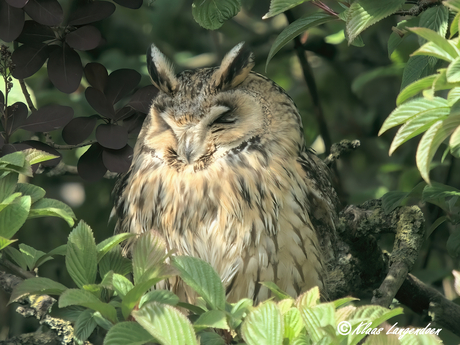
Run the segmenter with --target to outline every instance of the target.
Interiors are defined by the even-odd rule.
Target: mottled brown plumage
[[[177,75],[161,52],[153,44],[147,55],[149,71],[153,82],[160,90],[143,125],[134,152],[133,162],[129,172],[120,179],[115,190],[116,199],[115,206],[118,219],[115,231],[139,233],[154,230],[163,235],[169,249],[175,249],[178,254],[196,256],[210,263],[218,272],[227,288],[229,301],[234,301],[246,297],[262,300],[270,296],[269,291],[257,282],[271,281],[293,296],[316,285],[325,290],[327,251],[320,249],[328,246],[318,235],[313,224],[333,226],[335,219],[336,195],[328,180],[327,169],[321,161],[305,147],[300,115],[291,98],[272,81],[251,71],[254,64],[252,55],[241,43],[228,53],[219,67],[185,71]],[[180,295],[193,299],[193,294],[178,280],[172,288]]]

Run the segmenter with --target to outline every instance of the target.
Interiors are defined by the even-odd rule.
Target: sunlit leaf
[[[284,322],[278,307],[273,301],[267,301],[262,303],[251,311],[245,319],[242,325],[241,334],[248,345],[257,345],[264,344],[281,345],[283,341],[284,327]]]
[[[311,0],[271,0],[270,5],[269,12],[265,14],[262,18],[263,19],[267,19],[277,15],[286,11],[300,4]]]
[[[426,77],[425,77],[418,80],[410,84],[403,89],[399,94],[397,98],[396,103],[398,106],[400,105],[407,100],[412,97],[415,96],[423,90],[428,88],[432,86],[433,83],[436,78],[436,75],[431,75]]]
[[[142,345],[146,343],[153,343],[154,339],[139,323],[135,322],[120,322],[111,327],[104,339],[103,345]]]

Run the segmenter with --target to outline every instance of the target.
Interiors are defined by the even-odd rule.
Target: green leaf
[[[17,183],[18,183],[18,174],[16,173],[10,172],[5,176],[0,179],[0,202],[4,203],[4,200],[9,197],[15,191]]]
[[[430,64],[430,56],[411,56],[406,64],[404,71],[401,85],[401,89],[403,89],[408,85],[416,81],[420,78],[428,75],[433,73],[435,71]]]
[[[97,324],[99,326],[104,329],[108,331],[113,327],[113,324],[108,320],[104,317],[102,316],[100,312],[94,312],[93,314],[93,318]]]
[[[50,258],[55,255],[60,255],[65,256],[67,252],[67,245],[65,244],[60,246],[59,246],[52,250],[50,252],[43,256],[39,258],[35,264],[36,267],[38,267],[43,263],[49,260],[49,258]]]
[[[458,55],[453,56],[451,55],[443,49],[439,47],[439,46],[432,42],[428,42],[418,49],[412,54],[412,56],[421,55],[425,55],[430,56],[450,62],[452,62],[456,57],[457,59]],[[455,46],[449,42],[451,41],[448,41],[448,45],[452,47],[454,47]]]
[[[292,299],[292,297],[280,289],[275,283],[267,281],[268,282],[260,282],[260,284],[266,287],[280,300],[288,299]]]
[[[226,343],[224,339],[218,334],[214,332],[204,332],[199,334],[200,339],[199,340],[201,345],[226,345]]]
[[[435,6],[429,8],[422,12],[420,16],[419,27],[427,28],[432,30],[439,34],[441,37],[445,37],[447,32],[449,17],[449,12],[447,8],[443,6]],[[419,41],[420,45],[426,44],[426,40],[419,36]]]
[[[215,30],[221,27],[225,21],[235,16],[239,12],[241,8],[241,4],[240,0],[194,0],[192,6],[192,14],[195,20],[198,24],[206,29]]]
[[[262,18],[263,19],[267,19],[277,15],[299,5],[300,4],[311,0],[271,0],[270,5],[269,12],[265,14]]]
[[[65,220],[70,226],[74,225],[75,214],[69,206],[62,202],[54,199],[42,198],[33,204],[29,214],[29,218],[35,218],[39,217],[48,216],[59,217]]]
[[[41,277],[36,277],[25,280],[15,287],[11,295],[9,303],[16,301],[21,298],[30,295],[59,295],[63,293],[67,288],[67,287],[59,283],[47,278]]]
[[[346,28],[350,41],[352,41],[365,29],[395,12],[402,7],[405,2],[404,0],[389,0],[385,1],[359,0],[361,1],[352,3],[347,13],[347,19]]]
[[[460,0],[446,0],[448,1],[443,1],[443,5],[448,7],[453,10],[453,11],[458,12],[460,11]]]
[[[93,311],[88,309],[82,312],[77,319],[74,326],[74,335],[77,341],[83,342],[87,340],[87,339],[95,329],[97,325],[96,321],[93,318]]]
[[[432,223],[430,227],[426,232],[426,237],[429,237],[433,232],[433,231],[447,220],[448,220],[447,216],[443,216],[436,219],[436,221]]]
[[[297,337],[298,337],[304,326],[300,312],[297,308],[291,308],[288,312],[283,315],[284,323],[284,336],[282,337],[289,339],[289,343],[293,341]]]
[[[198,319],[194,322],[193,327],[198,331],[207,328],[213,328],[224,329],[229,330],[229,325],[228,325],[225,312],[218,310],[210,310],[200,315]]]
[[[428,183],[430,183],[429,175],[430,165],[436,151],[441,144],[460,124],[460,115],[455,116],[451,116],[444,120],[439,120],[430,127],[423,136],[418,146],[416,154],[416,163],[423,179]]]
[[[17,241],[17,239],[13,240],[10,240],[0,236],[0,251],[8,246],[13,243]]]
[[[452,106],[459,100],[460,100],[460,87],[453,87],[449,92],[447,97],[448,103],[451,107]]]
[[[19,192],[23,194],[21,195],[30,195],[32,204],[41,199],[45,196],[46,193],[45,190],[39,187],[32,184],[24,183],[18,183],[16,187],[16,192]]]
[[[77,289],[68,289],[63,293],[62,293],[59,299],[59,308],[63,308],[74,305],[79,305],[100,312],[102,316],[113,322],[117,322],[117,316],[115,308],[111,305],[100,300],[90,292],[88,291]]]
[[[230,313],[231,317],[229,320],[229,324],[231,329],[235,329],[241,324],[243,316],[247,314],[249,310],[253,305],[253,300],[251,299],[245,298],[231,305],[231,308]]]
[[[338,308],[353,301],[355,301],[359,300],[358,298],[350,297],[346,297],[344,298],[340,298],[342,299],[335,300],[331,302],[336,310]]]
[[[156,277],[165,277],[170,274],[165,263],[164,263],[167,256],[166,251],[166,245],[163,239],[160,236],[150,232],[143,233],[137,240],[134,245],[133,254],[133,276],[135,285],[139,284]]]
[[[17,198],[12,203],[4,208],[0,213],[0,236],[9,239],[18,231],[25,222],[28,216],[31,205],[31,200],[30,196],[25,196]]]
[[[127,274],[132,272],[132,263],[129,259],[125,258],[122,254],[122,250],[120,246],[115,246],[105,255],[102,258],[99,263],[99,270],[101,277],[105,276],[109,271],[112,271],[123,276]]]
[[[433,182],[431,185],[427,185],[424,189],[422,195],[422,201],[428,201],[439,199],[443,199],[456,196],[460,197],[460,190],[457,189],[451,186]]]
[[[414,117],[425,113],[430,112],[435,108],[435,111],[446,111],[450,108],[447,102],[444,98],[436,97],[431,100],[429,100],[422,98],[418,98],[407,102],[401,105],[394,110],[388,117],[383,124],[378,134],[381,135],[387,130],[403,123]],[[445,108],[444,110],[441,108]]]
[[[185,282],[188,285],[196,291],[211,307],[213,309],[225,310],[225,293],[224,288],[219,276],[211,266],[210,264],[198,258],[187,256],[175,256],[171,258],[172,265],[180,272],[180,276]]]
[[[18,167],[24,167],[26,161],[24,152],[20,151],[16,151],[18,152],[11,153],[4,156],[0,158],[0,164],[2,163]]]
[[[397,98],[396,103],[398,106],[410,98],[416,95],[422,91],[423,90],[429,88],[433,85],[433,83],[437,76],[435,75],[432,75],[425,77],[418,80],[410,84],[403,89],[399,94]]]
[[[263,344],[282,345],[284,329],[284,322],[279,309],[274,301],[267,301],[262,303],[248,314],[243,323],[241,329],[241,334],[248,345],[258,345]]]
[[[97,271],[97,254],[95,240],[91,229],[85,222],[81,221],[72,231],[69,236],[67,246],[67,253],[65,259],[66,267],[70,275],[77,286],[81,288],[85,285],[95,283]]]
[[[0,211],[1,211],[9,205],[11,204],[18,198],[23,194],[19,193],[14,193],[4,199],[0,204]]]
[[[453,19],[450,25],[450,37],[448,38],[451,38],[457,34],[458,34],[459,27],[460,13],[457,13]]]
[[[31,271],[36,267],[36,263],[39,259],[45,255],[47,254],[43,252],[35,249],[23,243],[22,242],[19,246],[20,251],[24,254],[24,258],[27,264],[29,270]],[[48,258],[49,261],[52,258]]]
[[[448,239],[446,244],[446,248],[450,256],[454,258],[458,258],[460,255],[460,229],[457,227],[450,235]]]
[[[320,303],[320,295],[319,288],[315,287],[302,294],[297,298],[296,303],[296,304],[299,309],[308,307],[312,307]]]
[[[407,28],[411,31],[430,42],[431,42],[441,50],[450,56],[450,61],[451,61],[459,56],[460,52],[457,47],[437,32],[427,28],[421,27],[414,27],[412,28]]]
[[[382,205],[383,210],[385,214],[388,214],[393,211],[396,207],[400,206],[403,200],[407,197],[409,193],[408,192],[396,191],[390,191],[381,197]]]
[[[133,309],[139,304],[142,297],[145,293],[149,290],[157,283],[162,279],[159,278],[154,278],[135,285],[132,289],[128,291],[122,299],[122,306],[121,304],[123,316],[127,319]]]
[[[114,288],[117,293],[117,295],[123,298],[134,286],[127,278],[119,274],[114,273],[112,279],[112,283]]]
[[[103,344],[106,345],[142,345],[146,343],[151,343],[155,341],[153,337],[142,326],[136,322],[121,322],[112,326],[105,337]]]
[[[311,341],[310,338],[303,334],[301,334],[290,343],[290,345],[311,345]]]
[[[394,29],[393,27],[393,31],[388,40],[388,57],[391,57],[392,54],[400,44],[405,38],[412,34],[410,31],[406,30],[407,27],[412,27],[418,25],[419,20],[418,16],[407,20],[400,21]]]
[[[401,145],[410,139],[422,133],[428,129],[432,125],[437,121],[442,120],[447,117],[450,111],[450,107],[442,107],[424,111],[409,119],[400,127],[394,138],[390,147],[389,154],[390,155]]]
[[[178,304],[179,302],[179,297],[170,291],[166,290],[153,290],[142,296],[139,303],[139,308],[142,308],[143,305],[149,302],[153,301],[174,306]]]
[[[460,158],[460,126],[458,126],[453,132],[450,139],[449,144],[450,149],[452,154],[453,155],[458,158]]]
[[[32,165],[46,161],[47,161],[58,158],[60,157],[47,152],[35,149],[28,149],[23,151],[25,155],[25,159],[28,161],[30,165]]]
[[[449,65],[446,72],[446,76],[447,80],[449,83],[453,83],[460,82],[460,57],[458,57],[451,63]]]
[[[296,37],[308,29],[314,27],[332,20],[337,19],[337,18],[326,13],[322,12],[318,12],[313,14],[306,17],[301,18],[295,21],[288,26],[280,33],[271,47],[270,51],[267,58],[265,69],[266,70],[268,65],[270,61],[277,52]]]
[[[192,325],[185,315],[173,307],[168,305],[155,302],[152,302],[145,305],[140,309],[136,311],[133,311],[133,315],[137,322],[145,329],[156,339],[163,345],[199,345],[194,331]]]
[[[120,243],[128,239],[129,238],[136,236],[136,234],[132,233],[123,233],[108,238],[97,245],[97,260],[98,262],[114,247]]]
[[[12,260],[24,270],[28,271],[27,270],[27,262],[23,253],[20,252],[20,251],[13,247],[8,247],[10,248],[5,249],[5,253],[7,253]]]
[[[313,341],[317,342],[321,340],[326,334],[322,328],[328,325],[332,325],[335,327],[334,307],[332,303],[328,303],[324,304],[319,304],[315,306],[311,307],[303,307],[299,308],[300,313],[304,322],[307,332],[311,337]]]

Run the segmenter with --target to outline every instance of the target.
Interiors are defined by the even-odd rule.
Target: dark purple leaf
[[[159,90],[153,85],[150,85],[137,90],[134,94],[128,104],[130,106],[134,109],[145,114],[148,114],[151,105],[153,100],[156,96]]]
[[[54,105],[48,105],[39,109],[31,114],[20,128],[30,131],[35,132],[47,132],[55,130],[60,128],[66,125],[73,118],[74,112],[72,108],[68,106]]]
[[[85,76],[90,85],[102,92],[104,92],[105,87],[107,82],[108,73],[105,67],[99,63],[88,63],[84,69]]]
[[[1,108],[4,104],[4,95],[2,91],[0,91],[0,106]]]
[[[5,140],[1,134],[0,137],[0,151],[1,149],[5,143]]]
[[[100,44],[101,40],[101,35],[99,30],[93,26],[88,25],[79,28],[76,30],[70,33],[66,36],[66,41],[70,47],[79,50],[83,51],[90,50],[96,48]]]
[[[65,43],[63,47],[59,47],[51,53],[47,64],[48,70],[48,75],[51,81],[56,87],[60,91],[68,94],[76,91],[79,86],[83,74],[83,70],[80,58],[77,52],[71,48]]]
[[[0,39],[6,42],[11,42],[17,38],[20,34],[23,28],[24,24],[24,12],[22,9],[13,7],[3,0],[0,0]]]
[[[49,50],[47,44],[40,43],[35,46],[32,46],[24,44],[15,50],[12,55],[12,61],[16,66],[12,74],[15,78],[22,79],[29,77],[36,73],[43,65],[48,58],[49,54]]]
[[[99,1],[95,2],[92,2],[85,5],[79,7],[74,11],[70,15],[68,24],[76,26],[81,25],[92,23],[104,19],[108,17],[115,11],[116,7],[114,4],[106,1]]]
[[[78,117],[73,119],[64,127],[62,132],[62,136],[65,142],[70,145],[75,145],[79,144],[89,137],[92,132],[93,131],[98,119],[98,116],[91,116],[89,117]]]
[[[24,22],[24,27],[21,34],[17,39],[18,42],[25,43],[31,45],[35,45],[42,42],[56,39],[54,32],[50,27],[38,23],[32,20],[28,20]]]
[[[117,121],[127,118],[130,116],[132,116],[135,112],[133,109],[127,106],[124,107],[119,109],[116,112],[114,119]]]
[[[10,6],[18,8],[22,8],[26,5],[29,0],[6,0],[6,1]]]
[[[13,144],[5,144],[2,148],[1,156],[19,151],[25,150],[30,148],[30,146],[25,144],[20,143],[17,143]]]
[[[49,167],[53,167],[57,165],[58,165],[62,158],[62,156],[57,150],[46,144],[42,142],[33,140],[28,140],[21,142],[21,144],[25,144],[31,147],[54,155],[59,157],[54,159],[40,163],[42,166]]]
[[[24,8],[25,12],[33,19],[37,22],[44,25],[53,26],[57,26],[62,22],[63,18],[63,10],[61,6],[57,0],[30,0]]]
[[[146,115],[142,113],[136,112],[135,115],[123,121],[123,125],[127,130],[129,134],[139,132],[145,119]]]
[[[112,124],[102,124],[97,127],[96,132],[96,138],[101,145],[106,148],[113,149],[117,150],[123,148],[127,144],[128,138],[128,133],[126,128]]]
[[[5,124],[4,116],[2,119],[2,124],[6,132],[10,135],[19,127],[24,123],[27,117],[28,113],[28,108],[24,103],[20,102],[16,102],[16,103],[8,107],[8,117]]]
[[[118,173],[122,173],[127,172],[131,164],[133,152],[133,150],[128,144],[120,150],[103,149],[102,159],[104,164],[106,168],[110,171]]]
[[[130,69],[121,69],[113,72],[109,75],[106,87],[104,92],[106,95],[108,100],[114,104],[116,103],[138,85],[141,79],[141,75],[137,71]]]
[[[113,119],[115,115],[115,112],[112,104],[108,101],[106,97],[102,92],[97,89],[93,87],[88,87],[85,92],[85,96],[90,106],[100,114],[108,118]]]
[[[104,175],[108,169],[104,165],[102,159],[102,154],[103,150],[102,146],[97,143],[95,143],[81,156],[78,162],[77,167],[79,175],[84,179],[88,181],[93,182],[100,180]]]
[[[132,9],[137,9],[141,7],[143,3],[143,0],[114,0],[114,2],[122,6]]]

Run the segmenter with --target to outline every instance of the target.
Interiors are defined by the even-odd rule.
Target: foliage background
[[[339,160],[337,169],[343,205],[360,203],[373,198],[378,198],[392,190],[409,191],[422,180],[415,166],[415,153],[418,140],[409,141],[389,157],[388,151],[396,130],[391,130],[380,137],[376,136],[384,120],[395,107],[395,101],[401,85],[402,71],[401,65],[418,46],[418,36],[412,35],[405,39],[400,54],[392,59],[388,57],[387,43],[393,27],[402,19],[392,15],[362,33],[364,47],[348,46],[347,41],[340,38],[343,23],[331,22],[310,30],[300,37],[308,49],[308,59],[312,67],[332,142],[337,142],[343,139],[358,139],[362,142],[359,149]],[[175,63],[177,71],[218,64],[227,51],[241,41],[246,41],[253,49],[256,59],[255,71],[264,74],[278,83],[292,96],[302,114],[306,139],[320,154],[324,151],[313,108],[298,61],[290,43],[276,55],[265,70],[265,62],[274,39],[288,23],[283,14],[267,20],[261,19],[269,7],[269,0],[248,0],[243,2],[244,10],[216,31],[209,31],[201,27],[194,21],[189,1],[181,0],[146,1],[139,10],[118,6],[112,17],[94,24],[102,33],[104,41],[97,49],[79,53],[84,67],[88,62],[100,62],[110,71],[122,68],[131,68],[143,74],[139,86],[150,85],[145,62],[145,49],[153,42]],[[97,243],[110,236],[112,229],[107,223],[112,205],[110,194],[115,180],[105,180],[89,183],[76,176],[49,177],[39,174],[29,182],[42,186],[47,192],[47,196],[67,202],[74,210],[78,219],[84,219],[94,230]],[[451,257],[446,250],[446,242],[453,229],[449,224],[443,222],[426,241],[413,273],[423,281],[438,288],[450,299],[458,299],[453,286],[452,269],[459,269],[458,259]],[[87,81],[83,78],[81,88],[69,95],[59,92],[49,81],[45,65],[40,71],[26,80],[38,108],[50,103],[72,106],[76,116],[88,116],[94,113],[84,97]],[[30,245],[45,252],[66,242],[70,229],[62,219],[43,218],[27,222],[18,235],[19,242]],[[36,321],[23,318],[14,312],[15,304],[0,311],[0,339],[35,330]],[[434,159],[439,164],[431,173],[432,180],[460,188],[460,163],[450,155],[441,165],[439,156]],[[40,267],[40,275],[65,283],[71,282],[61,259],[57,258]],[[435,205],[428,204],[423,206],[428,226],[442,213]],[[65,163],[75,166],[85,147],[63,153]],[[295,17],[318,11],[307,2],[293,9]],[[424,327],[427,321],[407,311],[405,322]],[[446,344],[459,343],[458,339],[443,331],[442,335]],[[29,138],[31,133],[19,130],[14,139],[23,140]],[[61,0],[61,4],[65,11],[73,6],[73,0]],[[6,305],[9,297],[0,293],[0,305]],[[56,143],[64,143],[57,131],[52,137]],[[391,238],[381,238],[382,242],[391,249]],[[16,84],[13,91],[21,99],[20,87]],[[132,145],[135,141],[135,135],[129,140]],[[332,8],[337,5],[331,1]]]

